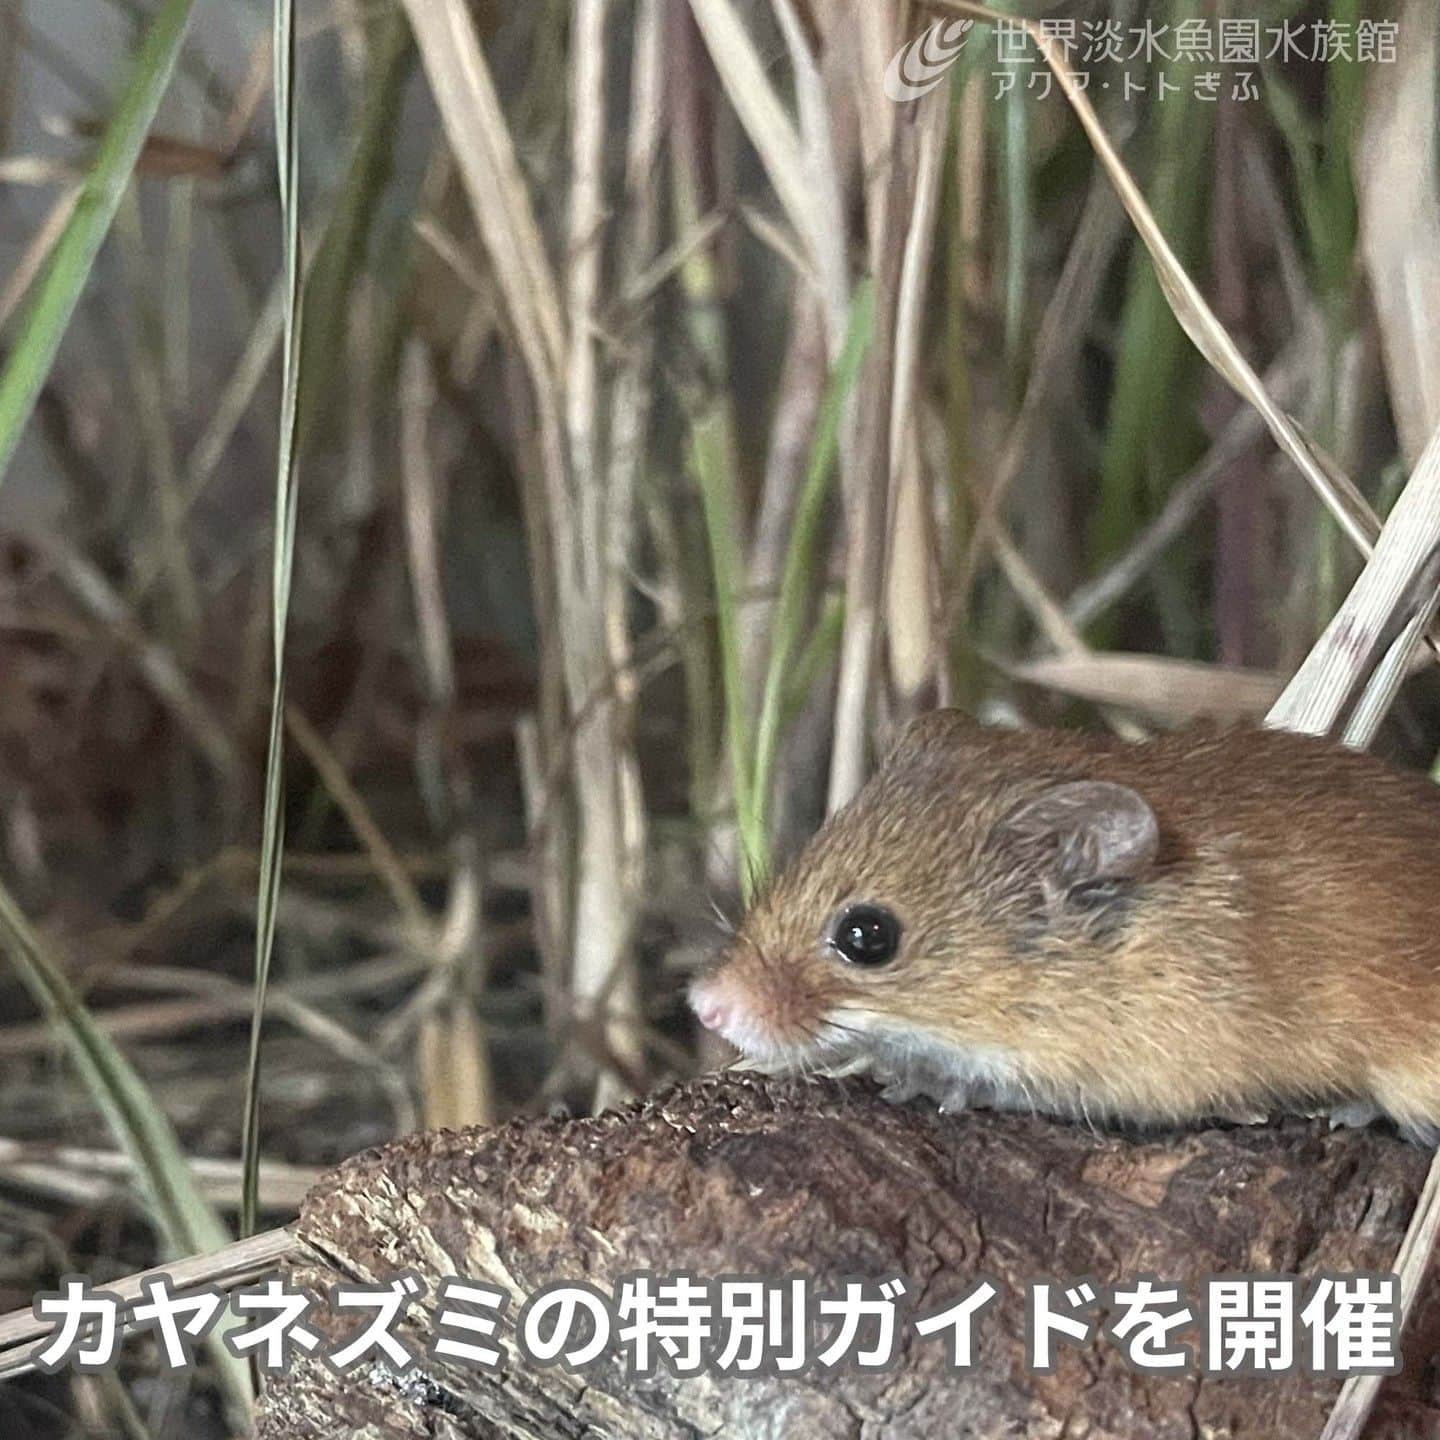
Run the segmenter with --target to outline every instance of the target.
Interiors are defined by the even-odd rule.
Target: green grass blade
[[[6,474],[116,212],[177,61],[194,0],[162,0],[135,60],[134,70],[100,144],[73,213],[57,243],[0,380],[0,483]]]
[[[747,896],[764,853],[753,809],[753,792],[750,768],[750,729],[742,673],[738,597],[745,580],[742,533],[737,503],[734,462],[724,408],[717,404],[693,418],[691,440],[691,466],[700,491],[714,586],[722,690],[725,706],[728,748],[740,846],[741,885]]]
[[[25,987],[61,1039],[114,1136],[133,1161],[161,1240],[166,1260],[219,1249],[232,1239],[224,1224],[195,1183],[177,1137],[161,1106],[129,1062],[95,1021],[6,888],[0,884],[0,943]],[[235,1414],[243,1415],[251,1401],[248,1368],[220,1345],[218,1330],[209,1347],[223,1388]]]
[[[1363,81],[1363,67],[1352,57],[1340,57],[1327,64],[1324,121],[1326,138],[1321,163],[1322,181],[1329,224],[1320,253],[1322,295],[1334,306],[1344,307],[1353,289],[1353,266],[1358,228],[1358,207],[1352,167],[1352,139],[1359,131]],[[1360,21],[1363,8],[1359,0],[1332,0],[1331,16],[1340,33],[1353,33]]]
[[[786,693],[781,720],[782,733],[795,724],[822,678],[836,662],[842,640],[845,610],[843,595],[832,595],[823,600],[819,615],[795,661],[792,672],[786,679],[785,689]]]
[[[1148,251],[1136,245],[1130,260],[1103,451],[1099,491],[1089,527],[1093,563],[1100,567],[1112,561],[1123,549],[1177,476],[1192,462],[1196,439],[1192,427],[1171,420],[1159,425],[1156,417],[1191,414],[1191,392],[1199,377],[1185,332],[1165,294]],[[1165,234],[1182,238],[1177,248],[1182,262],[1193,267],[1203,254],[1205,242],[1204,210],[1210,164],[1208,154],[1212,112],[1172,77],[1178,62],[1169,62],[1162,73],[1171,73],[1172,95],[1156,105],[1156,125],[1152,133],[1150,203],[1155,217]],[[1092,642],[1100,646],[1113,642],[1114,616],[1093,627]],[[1174,3],[1168,12],[1178,17],[1182,8]]]
[[[275,934],[284,840],[283,789],[285,685],[285,647],[293,567],[298,490],[297,462],[299,361],[301,350],[301,270],[298,181],[298,136],[294,114],[296,42],[294,0],[275,0],[274,29],[276,136],[286,278],[281,422],[278,446],[272,586],[273,684],[264,795],[263,827],[257,913],[254,997],[242,1130],[242,1193],[240,1237],[253,1234],[258,1206],[259,1144],[259,1098],[264,1016]]]
[[[392,177],[395,147],[402,131],[400,113],[415,54],[409,24],[398,4],[367,23],[367,53],[362,107],[347,169],[322,239],[313,251],[305,288],[307,319],[299,373],[301,429],[296,442],[302,459],[316,441],[329,400],[339,388],[335,381],[346,374],[344,344],[352,308],[350,301],[378,219],[385,211],[386,189]]]
[[[158,1103],[119,1050],[96,1023],[7,890],[0,885],[0,942],[29,994],[56,1028],[116,1137],[132,1157],[151,1200],[153,1215],[170,1257],[216,1248],[232,1239],[216,1213],[194,1185],[174,1132]]]
[[[790,683],[818,552],[824,510],[833,487],[842,421],[870,342],[874,320],[874,282],[867,281],[857,288],[850,309],[845,343],[832,368],[818,418],[805,480],[796,508],[773,615],[770,654],[757,725],[754,758],[751,770],[752,798],[749,809],[755,836],[753,858],[762,876],[769,859],[769,818],[774,766],[783,732]]]

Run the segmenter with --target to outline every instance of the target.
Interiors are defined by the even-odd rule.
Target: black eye
[[[882,965],[894,959],[898,951],[902,928],[895,915],[889,910],[877,905],[861,903],[847,907],[836,920],[830,938],[830,943],[843,959],[853,964],[869,966]]]

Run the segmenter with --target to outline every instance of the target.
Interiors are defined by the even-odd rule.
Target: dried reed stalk
[[[535,409],[543,487],[530,490],[532,532],[546,543],[553,567],[555,648],[562,662],[571,728],[563,768],[573,782],[578,828],[570,921],[571,995],[592,1069],[601,1071],[596,1103],[605,1104],[633,1081],[640,1052],[637,981],[631,948],[640,892],[638,873],[645,840],[629,717],[613,678],[626,669],[623,585],[607,535],[613,527],[599,433],[598,306],[606,212],[603,185],[606,0],[579,0],[572,14],[571,177],[567,264],[563,291],[552,271],[510,133],[469,13],[461,0],[405,1],[439,110],[507,309],[512,338],[523,356]],[[544,756],[547,777],[559,774],[561,756]]]

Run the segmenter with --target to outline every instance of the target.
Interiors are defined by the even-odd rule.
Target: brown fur
[[[1190,731],[1135,744],[1068,732],[994,732],[943,710],[918,721],[855,801],[831,819],[753,907],[736,941],[698,989],[725,998],[744,1023],[731,1033],[755,1057],[789,1068],[850,1066],[904,1081],[906,1052],[925,1079],[909,1086],[936,1092],[934,1074],[1005,1071],[1010,1104],[1028,1099],[1043,1109],[1159,1122],[1281,1107],[1369,1101],[1410,1129],[1440,1123],[1440,793],[1427,779],[1321,741],[1269,730]],[[1099,779],[1135,789],[1159,822],[1160,852],[1107,932],[1076,924],[1035,925],[1032,890],[1018,883],[1012,856],[991,837],[996,821],[1050,784]],[[845,964],[824,941],[841,904],[859,900],[885,904],[900,916],[905,935],[898,960],[875,970]]]

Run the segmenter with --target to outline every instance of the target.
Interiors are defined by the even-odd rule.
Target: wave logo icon
[[[896,103],[904,103],[921,98],[937,86],[956,62],[969,36],[974,21],[940,19],[898,52],[891,61],[884,80],[885,94]]]

